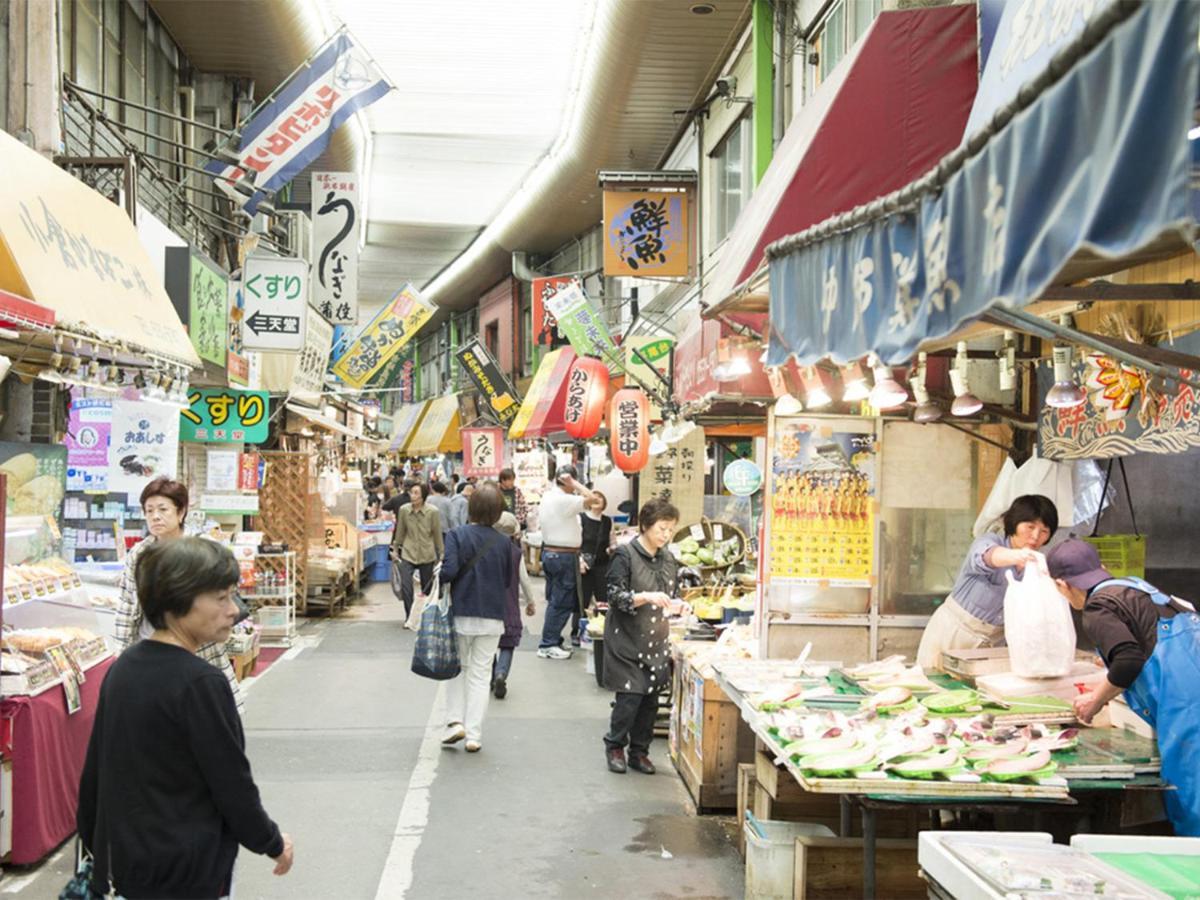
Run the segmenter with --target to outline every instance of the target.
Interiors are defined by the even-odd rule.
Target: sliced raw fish
[[[935,753],[912,757],[893,764],[887,768],[901,775],[924,774],[944,771],[956,768],[960,765],[962,760],[958,751],[952,748],[948,748]]]
[[[1013,758],[998,759],[988,763],[982,770],[995,774],[1016,774],[1024,772],[1034,772],[1045,768],[1051,761],[1050,751],[1042,750],[1034,753]]]

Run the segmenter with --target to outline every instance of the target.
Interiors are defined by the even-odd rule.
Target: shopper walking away
[[[581,643],[579,623],[582,611],[590,612],[594,603],[606,603],[606,581],[613,519],[603,514],[608,501],[602,492],[593,491],[593,499],[586,502],[584,510],[580,515],[582,535],[580,562],[581,580],[581,602],[572,616],[571,641],[573,646],[578,647]]]
[[[1196,768],[1196,749],[1200,744],[1200,619],[1193,604],[1167,595],[1139,577],[1115,578],[1103,566],[1095,546],[1073,537],[1055,546],[1047,556],[1048,568],[1063,595],[1076,610],[1082,611],[1082,625],[1108,667],[1105,681],[1096,689],[1073,700],[1077,718],[1086,725],[1113,699],[1123,692],[1130,708],[1155,729],[1162,762],[1161,774],[1175,789],[1164,794],[1165,806],[1177,836],[1200,837],[1200,776]]]
[[[521,529],[524,530],[527,526],[528,507],[523,493],[516,483],[515,471],[509,467],[500,471],[498,478],[499,486],[504,497],[506,510],[515,516]]]
[[[659,497],[645,503],[638,515],[639,536],[615,550],[609,567],[607,585],[609,607],[605,624],[604,649],[604,679],[607,687],[616,692],[609,732],[604,738],[608,767],[611,772],[624,773],[628,767],[650,775],[656,771],[648,756],[658,705],[658,694],[669,688],[669,633],[668,612],[676,590],[677,563],[666,547],[674,535],[679,516],[677,508]]]
[[[482,727],[489,699],[493,658],[505,629],[505,614],[508,596],[505,586],[510,585],[516,576],[512,542],[494,528],[503,511],[503,498],[495,484],[486,484],[476,490],[469,499],[469,524],[455,528],[448,533],[441,577],[450,584],[450,603],[462,671],[448,686],[448,723],[443,745],[450,746],[464,740],[466,752],[478,752],[482,745]]]
[[[102,686],[79,789],[77,825],[81,843],[93,860],[91,887],[97,896],[118,895],[125,898],[217,898],[230,896],[238,845],[276,860],[275,875],[285,875],[292,865],[293,845],[264,811],[245,753],[243,727],[226,680],[196,654],[200,646],[227,642],[238,611],[234,598],[240,567],[228,549],[200,537],[156,542],[141,554],[136,568],[137,594],[153,632],[123,653],[109,670]]]
[[[421,581],[421,590],[426,593],[431,590],[435,565],[442,559],[444,552],[443,532],[438,511],[426,502],[428,498],[428,488],[423,484],[418,484],[409,489],[410,503],[399,510],[392,543],[393,553],[399,556],[401,571],[401,594],[406,614],[411,612],[413,601],[413,574],[418,571]]]
[[[546,583],[547,606],[538,657],[554,659],[570,659],[571,652],[563,648],[562,629],[570,622],[573,612],[579,609],[580,548],[582,541],[582,528],[579,517],[586,501],[594,497],[593,493],[576,480],[577,472],[573,466],[564,466],[558,470],[554,484],[545,494],[540,505],[539,518],[542,540],[542,562]]]
[[[515,650],[519,645],[523,632],[520,600],[524,598],[526,615],[534,616],[535,608],[531,582],[526,567],[519,537],[520,531],[517,519],[511,512],[505,511],[495,526],[496,530],[508,537],[513,546],[515,571],[513,580],[507,585],[504,630],[499,642],[499,649],[493,666],[492,679],[492,693],[498,699],[504,699],[507,693],[507,679],[511,669]]]
[[[475,486],[467,481],[458,486],[458,493],[452,498],[450,506],[450,528],[458,527],[467,523],[469,519],[469,500],[475,490]]]
[[[451,512],[451,500],[448,489],[445,483],[441,481],[431,482],[428,504],[437,510],[440,518],[443,535],[450,530]]]
[[[116,610],[114,639],[119,653],[152,634],[155,628],[145,616],[140,603],[136,577],[136,568],[143,553],[156,544],[169,543],[183,537],[183,524],[189,508],[189,494],[185,485],[164,476],[153,480],[143,489],[140,500],[150,534],[127,553],[119,586],[120,596]],[[224,643],[202,643],[196,653],[224,675],[231,688],[239,714],[244,711],[244,699]]]
[[[398,491],[389,500],[385,501],[381,508],[381,517],[385,514],[389,514],[392,520],[396,518],[400,510],[411,503],[411,489],[420,483],[417,479],[406,479],[403,483],[403,489]]]

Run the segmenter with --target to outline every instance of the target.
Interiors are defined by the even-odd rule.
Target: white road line
[[[293,660],[306,650],[314,649],[320,645],[326,633],[323,628],[311,634],[298,635],[293,644],[279,658],[276,663]],[[239,683],[244,696],[252,687],[268,674],[275,670],[274,663],[266,669],[261,675],[248,677]]]
[[[17,877],[5,874],[0,881],[0,893],[11,894],[19,893],[48,871],[53,871],[55,866],[59,863],[68,850],[74,853],[74,841],[68,841],[59,851],[39,864],[36,870],[24,875]]]
[[[444,731],[445,682],[438,686],[415,767],[412,772],[376,894],[376,900],[402,900],[412,886],[414,860],[428,823],[430,807],[430,792],[443,751],[440,741]]]

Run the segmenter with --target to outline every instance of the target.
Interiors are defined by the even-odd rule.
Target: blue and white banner
[[[1121,259],[1166,237],[1190,242],[1194,228],[1189,195],[1190,152],[1188,138],[1200,68],[1195,39],[1200,28],[1200,2],[1150,3],[1113,28],[1101,43],[1017,116],[946,182],[940,194],[925,196],[917,209],[887,216],[770,260],[770,365],[782,365],[790,355],[807,364],[828,356],[841,363],[876,351],[885,362],[898,365],[910,360],[922,341],[948,335],[995,304],[1017,309],[1037,297],[1081,250],[1094,259]],[[999,58],[994,47],[988,66]]]
[[[346,33],[340,33],[312,60],[310,65],[293,76],[271,102],[258,111],[243,129],[237,154],[241,162],[235,165],[216,160],[209,162],[204,168],[214,176],[217,187],[237,202],[244,200],[244,209],[253,215],[262,199],[262,191],[278,191],[324,152],[334,131],[354,114],[384,96],[392,88],[370,56]],[[248,175],[253,172],[255,193],[245,198],[232,187]]]

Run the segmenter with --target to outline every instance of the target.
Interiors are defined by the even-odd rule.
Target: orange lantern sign
[[[609,410],[610,448],[613,463],[625,473],[633,473],[645,468],[649,459],[649,399],[643,391],[632,388],[624,388],[614,395]]]
[[[599,430],[603,417],[609,384],[609,371],[604,363],[594,357],[580,357],[574,361],[569,371],[564,413],[564,427],[567,434],[578,440],[585,440],[594,436]]]

